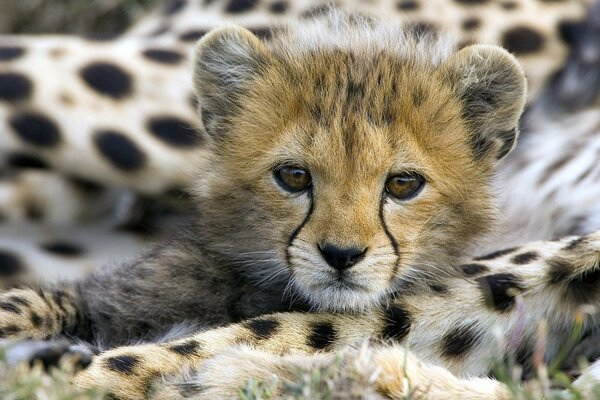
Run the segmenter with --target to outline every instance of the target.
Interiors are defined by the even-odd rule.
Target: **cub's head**
[[[452,269],[457,259],[489,226],[494,213],[489,184],[495,166],[513,147],[526,94],[525,74],[513,57],[499,47],[476,45],[452,53],[440,40],[406,34],[399,29],[343,24],[331,28],[315,27],[289,34],[267,46],[242,27],[230,27],[210,32],[197,46],[194,77],[203,123],[211,141],[211,159],[200,171],[198,189],[204,246],[224,266],[271,287],[277,285],[322,310],[359,310],[379,303],[405,280],[441,274]]]

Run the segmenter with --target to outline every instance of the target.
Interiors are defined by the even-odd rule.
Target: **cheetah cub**
[[[333,18],[300,28],[291,29],[267,45],[242,27],[225,27],[206,35],[197,46],[193,79],[204,128],[209,139],[210,157],[200,161],[196,193],[197,216],[176,238],[135,261],[91,276],[79,282],[31,290],[14,290],[1,295],[0,334],[6,337],[45,338],[64,334],[114,346],[163,332],[174,324],[189,322],[210,328],[278,311],[313,311],[354,314],[374,311],[400,297],[430,288],[458,275],[457,266],[475,240],[489,229],[494,217],[490,181],[496,165],[514,147],[526,95],[526,81],[519,63],[500,47],[476,45],[457,50],[441,38],[420,35],[400,28],[354,18]],[[229,336],[214,337],[214,341],[226,341]],[[107,366],[123,367],[123,360]],[[269,331],[268,324],[255,330]]]

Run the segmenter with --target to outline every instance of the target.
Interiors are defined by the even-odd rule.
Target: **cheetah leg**
[[[173,391],[176,386],[169,384],[161,384],[160,377],[179,375],[188,370],[206,371],[201,374],[207,380],[208,390],[201,398],[232,398],[250,377],[268,380],[275,374],[291,380],[295,365],[306,368],[325,367],[335,362],[336,357],[332,352],[345,349],[348,344],[356,343],[357,337],[374,336],[383,328],[386,322],[382,315],[364,316],[336,316],[324,314],[294,314],[290,313],[265,316],[242,323],[201,333],[188,338],[161,344],[149,344],[119,348],[108,351],[95,358],[91,366],[76,376],[75,383],[82,387],[101,386],[118,398],[142,399],[154,394],[155,398],[168,398],[178,396]],[[375,390],[392,398],[403,398],[417,387],[426,392],[426,398],[445,398],[442,393],[470,393],[472,399],[505,399],[510,398],[508,389],[498,382],[488,379],[460,380],[442,367],[433,367],[420,363],[416,357],[399,346],[391,348],[383,347],[374,351],[372,355],[373,364],[380,369],[371,383]],[[214,357],[239,344],[250,346],[261,351],[245,349],[241,352]],[[357,357],[355,350],[350,350],[350,359]],[[203,392],[207,386],[202,384]]]
[[[0,294],[0,339],[24,339],[46,339],[64,332],[73,332],[77,324],[78,318],[78,309],[75,302],[76,297],[75,290],[67,287],[48,290],[14,289]]]
[[[144,398],[155,379],[167,375],[176,375],[187,369],[201,370],[206,360],[235,345],[245,344],[274,355],[302,355],[336,351],[365,338],[379,338],[407,345],[422,359],[444,367],[451,373],[467,376],[483,376],[515,349],[527,355],[528,346],[534,346],[537,339],[539,322],[549,321],[551,334],[547,339],[546,359],[553,359],[571,336],[583,304],[600,304],[600,295],[597,288],[597,276],[600,269],[600,232],[586,237],[535,244],[549,257],[518,269],[508,262],[473,260],[489,263],[486,272],[478,276],[448,280],[449,291],[444,307],[429,293],[408,294],[400,298],[389,308],[366,315],[341,315],[284,313],[268,315],[230,326],[204,332],[174,342],[117,348],[102,354],[94,360],[91,366],[76,377],[76,384],[86,387],[99,385],[124,398]],[[408,379],[417,382],[428,380],[444,382],[444,378],[436,379],[437,369],[422,369],[410,356]],[[383,350],[376,360],[382,364],[400,365],[391,351]],[[600,325],[598,317],[591,315],[582,319],[586,330]],[[390,380],[390,385],[402,390],[398,381]],[[499,388],[490,384],[493,393]],[[508,346],[499,346],[502,339]]]

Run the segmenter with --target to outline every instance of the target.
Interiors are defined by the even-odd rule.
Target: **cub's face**
[[[447,274],[458,256],[488,227],[492,214],[488,183],[494,162],[508,153],[514,142],[525,91],[522,73],[511,57],[500,49],[480,46],[437,65],[417,60],[409,61],[392,52],[358,55],[346,50],[324,48],[293,54],[283,49],[268,49],[242,28],[230,28],[212,33],[199,44],[195,77],[204,125],[212,138],[213,158],[200,175],[199,196],[209,247],[227,267],[239,268],[259,282],[284,284],[290,295],[298,295],[317,308],[331,310],[359,310],[377,304],[397,288],[400,281]],[[494,86],[500,70],[507,76],[501,83],[510,96],[488,89],[475,91],[470,85],[489,76],[491,67],[495,76],[485,83]],[[479,79],[461,83],[463,66],[479,69]],[[507,88],[506,79],[517,82]]]

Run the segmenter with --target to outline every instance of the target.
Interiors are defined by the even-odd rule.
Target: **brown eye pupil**
[[[400,200],[407,200],[415,196],[423,186],[424,180],[417,176],[402,174],[400,175],[391,176],[386,183],[386,192],[393,197]]]
[[[291,192],[300,192],[305,190],[311,186],[311,177],[309,172],[302,168],[290,166],[284,166],[279,168],[275,172],[275,176],[279,184],[285,189]]]

